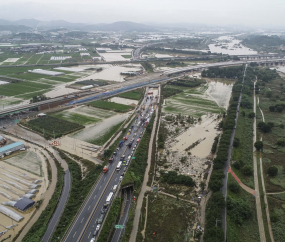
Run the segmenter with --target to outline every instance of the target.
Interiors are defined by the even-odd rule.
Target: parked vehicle
[[[121,175],[119,179],[121,182],[123,180],[123,176]]]
[[[112,163],[114,159],[112,156],[109,160],[109,163]]]
[[[105,214],[101,214],[99,218],[97,220],[97,224],[102,224],[103,220],[105,216]]]
[[[123,145],[124,143],[124,141],[120,141],[119,145],[120,149]]]

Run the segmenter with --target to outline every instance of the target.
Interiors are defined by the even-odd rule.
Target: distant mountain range
[[[94,24],[72,23],[63,20],[45,21],[41,21],[34,19],[25,19],[14,21],[9,21],[0,19],[0,30],[21,31],[28,31],[36,28],[39,29],[46,30],[58,28],[63,28],[71,30],[97,31],[123,31],[130,32],[135,31],[140,32],[149,31],[153,31],[156,29],[148,25],[126,21],[122,21],[109,24]]]

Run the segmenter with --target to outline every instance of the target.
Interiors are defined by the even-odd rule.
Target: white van
[[[129,157],[128,155],[128,160],[132,159],[131,158],[131,154]]]
[[[116,192],[117,188],[117,184],[116,186],[115,184],[112,190],[114,192]]]

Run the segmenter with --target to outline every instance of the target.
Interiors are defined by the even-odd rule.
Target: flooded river
[[[257,52],[240,44],[241,41],[236,39],[233,38],[235,37],[226,36],[222,36],[217,39],[217,43],[209,45],[209,48],[212,53],[219,53],[233,55],[253,55],[257,54]]]

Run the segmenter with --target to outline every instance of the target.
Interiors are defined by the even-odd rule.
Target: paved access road
[[[129,211],[132,201],[132,193],[130,188],[125,190],[127,195],[126,198],[126,203],[124,209],[123,214],[118,223],[120,225],[124,225],[125,227],[128,220],[128,217]],[[121,236],[124,234],[124,229],[116,229],[113,237],[112,242],[116,242],[120,241]]]
[[[140,120],[143,116],[139,116],[133,124],[134,126],[131,130],[127,135],[128,139],[118,151],[116,156],[114,156],[114,161],[111,163],[109,163],[109,168],[108,172],[102,175],[98,180],[95,186],[86,200],[76,218],[73,222],[65,236],[62,241],[66,242],[81,241],[90,241],[93,236],[93,232],[95,231],[97,218],[99,218],[101,214],[101,210],[103,206],[106,202],[106,198],[112,190],[115,185],[120,185],[120,176],[124,174],[124,170],[126,166],[122,166],[121,170],[116,170],[117,165],[122,155],[125,155],[125,160],[135,152],[135,148],[134,148],[137,139],[140,139],[145,129]],[[155,100],[154,98],[151,102],[149,98],[145,103],[146,107],[144,111],[142,109],[142,114],[144,117],[149,114],[151,118],[150,111],[147,115],[146,113],[152,104]],[[132,145],[132,148],[128,148],[127,145],[131,139],[135,139]]]
[[[71,181],[70,172],[68,168],[65,172],[64,179],[64,185],[60,199],[56,209],[50,221],[49,222],[48,227],[41,241],[46,242],[48,242],[52,236],[55,229],[58,223],[62,213],[65,207],[67,200],[69,196]]]
[[[246,64],[244,71],[243,77],[242,86],[239,98],[236,112],[235,125],[232,132],[230,140],[230,143],[228,151],[228,157],[226,162],[224,166],[224,173],[225,177],[222,181],[223,183],[222,192],[226,200],[227,194],[227,189],[228,173],[230,164],[230,160],[232,152],[233,146],[233,140],[234,140],[237,123],[240,105],[242,94],[243,87],[245,75],[246,75],[246,70],[247,66]],[[226,240],[227,228],[227,224],[226,220],[227,212],[226,207],[222,212],[222,226],[224,231],[225,237],[225,242]]]

